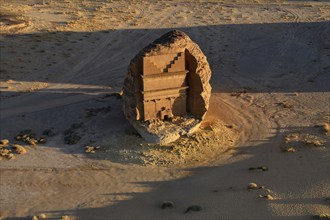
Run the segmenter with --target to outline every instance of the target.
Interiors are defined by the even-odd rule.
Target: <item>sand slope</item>
[[[2,1],[0,24],[1,35],[0,96],[0,138],[19,143],[27,149],[27,153],[10,160],[4,159],[0,161],[1,218],[12,217],[27,217],[44,213],[49,217],[57,219],[65,214],[80,219],[310,219],[314,215],[329,213],[329,134],[323,125],[330,122],[329,89],[329,35],[329,3],[325,1],[164,1],[50,1]],[[175,28],[184,31],[199,45],[207,57],[213,73],[211,83],[213,90],[209,111],[201,131],[194,136],[163,147],[146,145],[131,127],[122,114],[120,94],[129,61],[142,48],[169,30]],[[19,132],[30,128],[37,137],[46,135],[47,143],[31,146],[13,139]],[[64,142],[69,132],[82,138],[72,146]],[[174,201],[174,209],[160,209],[160,203],[165,200]],[[183,213],[191,205],[201,205],[202,211]],[[85,146],[101,147],[93,154],[85,153]],[[249,182],[256,182],[262,189],[246,190]],[[266,165],[269,171],[248,170]],[[258,196],[272,195],[273,201]],[[52,129],[52,135],[47,136],[44,131]],[[296,152],[284,152],[292,148]]]

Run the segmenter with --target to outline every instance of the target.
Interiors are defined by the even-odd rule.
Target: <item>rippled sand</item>
[[[62,216],[81,219],[306,219],[329,212],[329,132],[326,128],[330,120],[329,94],[330,18],[330,4],[326,1],[250,1],[246,0],[226,1],[123,1],[73,1],[69,0],[19,1],[2,0],[0,23],[0,62],[0,137],[22,145],[28,152],[10,160],[3,158],[0,162],[1,211],[0,218],[37,216],[43,213],[48,217],[58,219]],[[145,144],[123,117],[120,94],[129,62],[139,50],[171,29],[179,29],[187,33],[201,48],[207,57],[212,70],[211,84],[213,89],[209,111],[200,131],[192,138],[185,138],[166,146],[156,146]],[[15,140],[15,135],[30,128],[36,137],[46,136],[47,142],[33,146]],[[174,208],[163,210],[160,204],[165,200],[174,202]],[[200,206],[202,210],[185,212],[190,205]],[[257,189],[246,190],[250,182],[257,183]],[[86,146],[95,147],[95,153],[85,153]],[[78,135],[80,140],[67,145],[64,140],[75,140]],[[260,170],[261,165],[268,168],[264,171]],[[274,200],[267,199],[270,194]]]

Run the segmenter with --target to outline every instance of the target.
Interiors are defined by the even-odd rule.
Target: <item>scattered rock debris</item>
[[[311,145],[316,147],[320,147],[324,146],[324,143],[320,140],[316,139],[312,140],[314,139],[308,140],[309,139],[305,140],[305,144],[307,145]]]
[[[162,210],[163,209],[170,208],[174,208],[174,203],[171,201],[163,201],[161,205]]]
[[[269,194],[265,196],[267,197],[266,198],[269,200],[273,200],[275,198],[271,195]]]
[[[8,153],[7,156],[8,159],[15,159],[16,158],[14,154],[12,153]]]
[[[61,216],[60,220],[73,220],[76,219],[72,217],[67,215],[63,215],[65,216]]]
[[[259,195],[258,198],[266,198],[268,200],[274,200],[274,197],[272,195],[268,194],[266,195]]]
[[[296,152],[296,149],[294,147],[290,147],[286,146],[281,148],[282,152],[292,152],[290,153]]]
[[[11,160],[9,159],[14,159],[16,158],[16,154],[26,154],[27,152],[27,150],[22,146],[18,144],[9,144],[8,142],[8,145],[0,147],[0,160],[6,159]]]
[[[7,146],[9,144],[9,140],[7,139],[4,139],[0,140],[0,147],[3,146]]]
[[[46,139],[45,137],[41,137],[37,138],[35,134],[33,133],[31,129],[27,129],[22,131],[15,137],[15,140],[24,142],[25,143],[29,145],[34,146],[39,144],[43,144],[46,143]]]
[[[249,170],[256,170],[263,171],[267,171],[270,169],[268,167],[264,166],[259,166],[257,167],[250,167]]]
[[[294,107],[293,104],[286,102],[280,102],[275,104],[278,104],[276,105],[283,107],[283,108],[292,109]]]
[[[33,217],[30,219],[34,220],[38,220],[45,219],[48,217],[44,214],[40,214],[39,216],[31,216]]]
[[[273,192],[269,189],[266,189],[264,190],[268,193],[269,193]]]
[[[209,125],[202,124],[204,129],[197,132],[189,136],[185,136],[172,143],[159,145],[147,144],[141,144],[142,150],[140,156],[146,166],[171,166],[174,164],[184,166],[187,164],[197,164],[202,162],[206,157],[210,160],[209,156],[219,152],[232,154],[238,149],[234,147],[237,135],[235,129],[231,129],[222,124],[220,121],[210,122]]]
[[[320,147],[324,147],[325,145],[326,139],[320,136],[315,134],[305,133],[291,133],[293,134],[288,134],[284,136],[284,140],[285,146],[281,147],[282,151],[285,152],[295,152],[297,147],[309,146]]]
[[[294,142],[299,140],[299,134],[295,133],[291,133],[293,134],[289,134],[284,137],[285,143],[287,143]]]
[[[315,215],[314,218],[319,219],[330,219],[330,213],[327,213],[323,214]]]
[[[98,150],[102,147],[98,146],[95,147],[91,146],[86,146],[85,149],[85,153],[95,153],[96,151],[97,150]]]
[[[191,211],[201,211],[202,209],[202,207],[197,205],[192,205],[194,206],[190,206],[186,209],[185,213],[187,213]]]
[[[9,154],[11,154],[12,150],[8,149],[2,149],[4,148],[0,149],[0,159],[2,160],[4,158],[9,159],[13,159],[11,155],[9,157]]]
[[[329,133],[330,133],[330,125],[327,123],[325,123],[321,125],[322,128],[324,132]]]
[[[25,148],[22,146],[17,144],[13,144],[12,146],[15,151],[19,154],[25,154],[27,152]]]
[[[253,183],[249,183],[248,188],[250,190],[258,188],[258,185],[257,184],[252,182]]]
[[[22,146],[18,144],[9,144],[9,140],[4,147],[4,145],[0,146],[0,160],[7,159],[14,159],[17,157],[14,155],[19,154],[23,154],[27,153],[27,150]]]

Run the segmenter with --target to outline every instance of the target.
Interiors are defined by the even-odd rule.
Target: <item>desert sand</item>
[[[79,1],[67,0],[1,0],[0,35],[1,48],[0,83],[0,139],[9,139],[1,144],[0,219],[28,219],[45,217],[49,219],[309,219],[325,216],[330,213],[329,149],[330,97],[330,24],[330,4],[327,0],[310,1],[288,0],[219,0],[158,0]],[[183,31],[204,51],[212,71],[210,108],[199,131],[191,137],[185,137],[173,143],[161,146],[145,143],[123,116],[121,93],[129,62],[141,49],[173,28]]]

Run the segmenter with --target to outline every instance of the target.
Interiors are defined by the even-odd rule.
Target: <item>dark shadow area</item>
[[[2,80],[15,80],[8,87],[18,85],[22,82],[45,82],[50,85],[43,89],[19,93],[2,91],[2,96],[0,116],[3,120],[0,131],[2,137],[13,137],[19,132],[18,128],[35,130],[40,136],[45,129],[54,128],[58,136],[63,136],[65,130],[70,129],[71,123],[83,123],[83,127],[75,130],[83,136],[96,136],[91,141],[81,137],[78,144],[82,145],[91,144],[106,137],[105,143],[112,143],[111,138],[123,135],[137,145],[142,141],[124,117],[119,93],[123,84],[129,61],[142,49],[170,29],[132,29],[130,30],[114,30],[95,32],[59,32],[18,35],[6,35],[1,43],[1,53],[7,56],[1,56],[1,64],[0,71]],[[329,22],[289,24],[288,23],[222,25],[189,27],[180,29],[187,33],[201,48],[207,57],[212,70],[211,84],[213,93],[229,93],[238,92],[251,93],[280,92],[284,93],[305,92],[328,92],[330,86],[329,82],[330,30]],[[22,122],[14,129],[8,129],[13,116],[22,118]],[[117,151],[127,143],[118,141],[109,145],[110,150],[115,144]],[[17,46],[21,46],[26,51],[18,55],[13,49]],[[11,59],[20,60],[15,65],[11,64]],[[110,157],[118,162],[119,155]],[[87,157],[97,158],[92,154]],[[55,144],[64,144],[59,141]],[[129,39],[136,38],[134,42]]]
[[[20,94],[9,92],[2,88],[1,112],[0,136],[13,138],[20,130],[32,128],[40,137],[46,129],[53,129],[57,139],[49,138],[51,145],[47,142],[44,147],[61,145],[60,150],[69,154],[75,153],[97,160],[110,160],[114,162],[128,164],[118,152],[124,147],[135,150],[135,146],[142,142],[124,117],[119,93],[124,80],[129,62],[139,50],[170,29],[132,29],[100,32],[77,33],[73,32],[41,33],[25,35],[7,35],[1,43],[1,59],[3,63],[0,68],[1,81],[11,80],[26,82],[38,81],[53,84],[69,84],[75,88],[48,88]],[[289,132],[304,132],[305,128],[286,128],[285,132],[280,130],[266,141],[262,140],[257,146],[244,146],[233,155],[250,155],[246,159],[223,166],[197,168],[191,170],[195,175],[183,179],[159,182],[151,182],[135,183],[153,189],[149,192],[132,194],[132,198],[107,207],[57,211],[57,213],[72,214],[83,219],[142,219],[146,212],[151,219],[191,218],[196,219],[206,219],[212,216],[236,217],[244,215],[256,219],[264,219],[258,215],[271,216],[266,206],[273,203],[284,204],[323,204],[324,198],[313,198],[281,199],[269,201],[257,197],[262,191],[246,191],[247,179],[260,183],[270,188],[275,192],[299,192],[299,188],[295,184],[313,180],[315,170],[325,175],[322,180],[329,181],[328,170],[319,160],[326,160],[324,150],[297,143],[298,152],[292,153],[281,152],[281,146],[273,144]],[[201,26],[179,29],[187,33],[201,48],[207,57],[212,70],[211,84],[214,93],[228,93],[244,91],[254,93],[329,92],[330,22],[294,24],[286,23]],[[64,145],[65,130],[72,128],[72,123],[83,123],[73,131],[82,138],[72,146]],[[104,145],[107,152],[100,154],[84,154],[84,145],[94,143]],[[163,210],[158,207],[163,200],[171,200],[176,204],[174,210]],[[266,165],[270,169],[266,172],[254,172],[247,170],[250,166]],[[204,209],[199,212],[183,213],[191,205],[200,205]],[[114,89],[90,88],[79,88],[80,85],[108,86]],[[243,199],[239,201],[233,199],[232,190],[239,192]],[[15,47],[24,45],[25,51],[21,54],[15,53]],[[208,193],[213,202],[211,207],[207,207],[208,201],[203,200]],[[302,216],[289,216],[275,219],[298,219]],[[15,126],[10,126],[14,117],[20,118]],[[259,212],[251,212],[251,204],[258,207]],[[305,172],[298,181],[295,172]],[[16,63],[11,63],[11,59],[21,59]],[[228,205],[218,206],[224,201],[228,201]],[[129,163],[140,163],[133,158]],[[286,179],[287,184],[281,184],[281,179]],[[136,41],[131,42],[132,36],[136,37]],[[312,161],[313,164],[303,165]],[[234,205],[231,201],[238,201]]]
[[[131,198],[106,207],[71,210],[59,210],[55,212],[45,212],[52,217],[55,213],[78,216],[79,219],[179,219],[211,219],[215,216],[225,219],[241,219],[241,215],[251,219],[312,219],[313,215],[294,215],[296,209],[299,210],[300,205],[329,205],[328,196],[313,193],[313,187],[319,187],[319,184],[325,184],[329,183],[328,168],[324,166],[324,162],[329,161],[327,155],[329,143],[325,134],[321,132],[319,128],[311,127],[290,127],[283,129],[279,129],[273,136],[266,140],[260,140],[260,144],[253,146],[243,146],[232,156],[249,155],[248,158],[230,164],[211,167],[203,167],[190,169],[193,175],[181,179],[158,182],[137,182],[133,183],[151,189],[151,191],[143,193],[123,193]],[[282,151],[283,144],[274,144],[288,135],[293,133],[310,134],[327,139],[323,147],[316,147],[303,141],[295,145],[297,152],[291,153]],[[290,216],[273,216],[268,207],[278,205],[291,210]],[[202,206],[202,211],[185,213],[186,208],[193,205]],[[162,209],[161,205],[163,201],[171,201],[175,204],[174,208]],[[252,181],[265,188],[248,190],[247,185]],[[268,167],[267,171],[252,170],[251,167],[262,166]],[[275,200],[268,200],[258,196],[271,194]],[[308,183],[315,181],[315,177],[320,181],[309,187]],[[283,198],[283,193],[296,198]],[[110,193],[102,196],[120,195]],[[297,172],[303,172],[305,175],[296,175]],[[250,210],[259,210],[254,213]],[[237,200],[238,195],[241,199]]]
[[[236,92],[245,88],[250,92],[329,92],[329,73],[330,39],[330,27],[329,22],[293,23],[215,25],[211,26],[201,26],[185,28],[178,28],[188,34],[201,48],[207,57],[212,70],[212,78],[213,92]],[[41,33],[21,35],[11,35],[5,36],[2,46],[2,62],[0,71],[2,80],[29,81],[38,81],[52,83],[66,83],[105,86],[122,87],[129,62],[141,49],[171,29],[134,29],[129,30],[104,31],[98,32],[63,32]],[[24,47],[26,51],[17,55],[14,49],[17,46]],[[76,64],[76,68],[67,68],[67,64]],[[13,65],[10,61],[14,58],[20,60]],[[130,40],[132,36],[137,39],[133,42]]]

